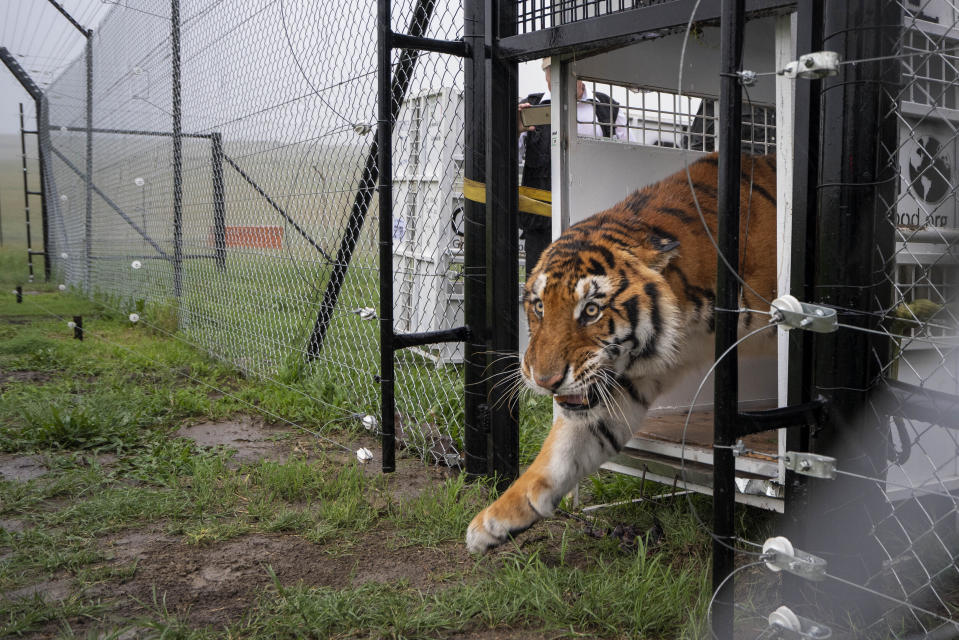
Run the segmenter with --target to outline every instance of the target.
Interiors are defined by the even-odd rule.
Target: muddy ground
[[[197,627],[219,627],[241,620],[262,593],[273,589],[272,570],[280,584],[343,589],[373,582],[388,584],[403,583],[426,592],[444,587],[450,579],[475,563],[462,543],[449,543],[436,548],[413,546],[394,548],[384,542],[382,531],[352,537],[346,546],[341,540],[317,544],[292,534],[258,533],[209,544],[188,544],[182,536],[168,535],[162,522],[145,529],[128,530],[106,538],[100,545],[109,560],[95,568],[111,575],[86,594],[129,603],[146,614],[161,602],[169,612]],[[281,461],[310,449],[307,440],[290,439],[288,429],[265,424],[259,418],[241,417],[230,421],[201,423],[181,428],[177,434],[208,447],[223,447],[235,450],[234,463],[250,463],[265,459]],[[452,475],[449,469],[425,466],[418,460],[400,458],[389,485],[396,500],[408,499]],[[0,474],[5,480],[27,481],[48,472],[41,456],[1,454]],[[73,593],[71,580],[66,574],[1,595],[5,599],[41,596],[45,600],[63,600]],[[480,630],[448,636],[463,640],[546,638],[536,631]],[[0,519],[0,527],[12,531],[23,531],[29,525],[15,518]],[[28,638],[54,637],[62,627],[51,624],[41,632],[21,636]],[[75,633],[97,629],[95,622],[82,620],[72,626]],[[378,458],[363,467],[370,476],[380,474]],[[149,635],[144,631],[131,630],[122,635],[126,639]],[[376,445],[371,439],[354,442],[355,447]],[[135,617],[135,611],[124,610],[124,619]],[[113,460],[108,456],[99,462],[109,465]]]

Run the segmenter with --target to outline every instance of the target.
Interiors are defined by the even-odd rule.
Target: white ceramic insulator
[[[141,261],[137,260],[135,260],[131,263],[131,267],[134,269],[139,269],[143,266],[142,265]]]
[[[137,313],[133,313],[129,314],[129,320],[131,323],[135,323],[139,321],[140,317]]]
[[[371,415],[365,415],[362,419],[362,423],[364,427],[368,430],[375,430],[377,426],[377,421],[375,417]]]
[[[68,328],[72,329],[76,328],[76,323],[72,321],[68,321],[67,324]]]
[[[794,556],[794,550],[793,546],[789,540],[782,536],[777,536],[766,540],[763,545],[763,553],[775,552],[787,556]],[[769,562],[766,562],[766,567],[775,572],[779,572],[783,569]]]
[[[62,259],[66,259],[68,258],[68,254],[66,252],[62,252],[60,255],[61,260]]]
[[[794,296],[787,294],[773,300],[771,307],[775,309],[797,313],[803,313],[803,308],[801,302]]]
[[[366,448],[361,448],[356,451],[356,455],[359,461],[365,464],[373,459],[373,452]]]
[[[797,615],[785,606],[781,606],[773,612],[768,615],[768,624],[771,626],[777,626],[796,633],[802,633],[802,626]]]
[[[58,284],[58,289],[61,291],[65,291],[67,288],[65,284],[60,284],[59,286]]]

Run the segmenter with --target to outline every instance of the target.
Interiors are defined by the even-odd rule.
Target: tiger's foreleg
[[[554,423],[551,430],[534,462],[496,501],[477,515],[468,526],[466,541],[469,552],[481,553],[530,527],[539,520],[551,516],[563,497],[576,486],[580,479],[596,471],[600,465],[620,451],[632,435],[626,420],[614,420],[608,417],[559,416]],[[643,416],[636,416],[638,424]]]

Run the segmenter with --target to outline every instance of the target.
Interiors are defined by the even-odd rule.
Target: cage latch
[[[786,78],[817,79],[838,75],[839,53],[831,51],[819,51],[803,55],[797,60],[790,62],[778,73]]]
[[[783,460],[785,468],[805,476],[827,479],[834,479],[836,475],[836,458],[805,452],[799,452],[789,451],[783,456]]]

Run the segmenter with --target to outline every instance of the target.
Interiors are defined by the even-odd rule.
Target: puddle
[[[250,463],[265,459],[272,460],[281,460],[287,458],[290,447],[288,443],[278,442],[275,438],[289,433],[286,429],[279,427],[270,427],[248,416],[231,421],[207,422],[181,428],[175,435],[193,440],[199,445],[209,447],[220,446],[237,451],[233,459],[236,463]]]
[[[18,481],[25,482],[39,477],[47,473],[48,469],[43,463],[40,457],[31,455],[0,454],[0,479],[11,481]]]

